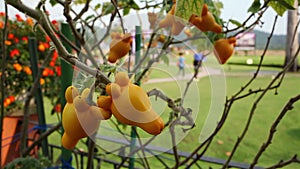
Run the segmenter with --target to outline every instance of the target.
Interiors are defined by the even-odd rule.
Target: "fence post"
[[[68,86],[72,85],[73,70],[71,65],[66,62],[65,60],[61,59],[60,58],[61,70],[62,74],[61,75],[61,105],[64,107],[66,103],[65,94],[65,90],[66,90]],[[64,23],[61,23],[61,29],[62,33],[65,37],[71,41],[75,40],[74,39],[70,28],[68,24]],[[61,157],[64,163],[69,163],[71,166],[72,160],[71,162],[72,156],[72,152],[62,147],[62,153]],[[71,53],[72,49],[67,43],[63,42],[63,44],[67,51]],[[63,134],[64,131],[63,126],[61,129]]]
[[[139,61],[140,59],[141,39],[141,26],[136,26],[135,33],[135,50],[136,48],[135,55],[135,63],[136,65]],[[136,126],[132,126],[131,135],[130,152],[131,152],[135,149],[136,145]],[[133,154],[132,156],[129,160],[129,169],[134,169],[134,163],[135,159]],[[141,82],[137,82],[139,86],[139,84]]]
[[[43,100],[43,96],[41,87],[40,83],[38,83],[37,90],[35,96],[35,102],[37,107],[38,119],[39,126],[41,127],[39,130],[41,134],[46,131],[46,124],[44,108]],[[37,61],[38,61],[37,42],[35,37],[29,37],[29,43],[28,41],[29,46],[30,60],[32,72],[34,82],[38,75],[38,65]],[[47,156],[49,155],[48,148],[48,142],[47,138],[44,138],[41,143],[43,156],[49,157]]]

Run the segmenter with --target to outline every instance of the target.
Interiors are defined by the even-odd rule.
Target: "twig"
[[[246,27],[249,28],[250,28],[257,24],[264,13],[264,11],[265,13],[268,7],[268,3],[272,0],[268,0],[264,2],[264,5],[257,11],[262,11],[259,15],[259,17],[251,24],[249,24],[251,25]],[[245,27],[247,24],[251,19],[252,18],[255,16],[255,13],[251,13],[253,14],[249,15],[247,19],[240,25],[235,28],[228,30],[222,33],[225,33],[232,32],[236,31],[241,28],[245,28]],[[243,32],[244,30],[248,30],[247,29],[243,29],[243,30],[238,32],[237,34]]]
[[[118,9],[117,0],[111,0],[111,2],[115,8],[115,10],[118,16],[119,16],[121,28],[122,28],[122,32],[125,33],[126,33],[125,30],[123,20],[121,15]]]
[[[157,137],[155,136],[154,136],[151,138],[144,144],[139,147],[138,147],[129,153],[128,156],[124,157],[119,165],[119,166],[116,167],[116,169],[120,169],[123,165],[128,159],[129,157],[133,157],[131,156],[136,153],[140,150],[143,149],[149,144]]]
[[[2,137],[3,125],[3,120],[5,112],[4,105],[5,93],[5,89],[6,71],[5,73],[6,65],[6,57],[7,53],[6,48],[5,41],[7,37],[7,32],[8,14],[8,9],[6,1],[5,4],[5,18],[4,29],[2,30],[2,34],[3,36],[1,40],[2,45],[2,55],[1,72],[2,74],[0,78],[1,78],[1,109],[0,126],[0,132]],[[2,165],[2,146],[0,148],[0,161]],[[2,145],[2,139],[0,141],[0,145]]]
[[[299,100],[300,100],[300,94],[295,97],[291,98],[281,111],[280,113],[272,125],[270,129],[268,137],[266,142],[262,144],[253,161],[250,166],[250,168],[254,168],[254,167],[258,162],[258,160],[263,153],[269,145],[270,145],[274,135],[280,122],[287,113],[288,111],[293,109],[293,104]]]
[[[259,103],[265,95],[270,89],[277,80],[283,75],[284,75],[289,68],[292,64],[298,54],[300,50],[300,47],[299,47],[296,54],[295,53],[294,60],[293,58],[287,66],[280,72],[276,75],[274,79],[267,85],[266,90],[262,92],[260,96],[257,98],[253,104],[249,114],[248,119],[245,126],[243,131],[241,135],[238,138],[231,152],[231,153],[226,162],[223,166],[223,169],[224,169],[227,167],[239,145],[243,139],[247,132],[249,127],[250,127],[251,122],[257,107]],[[277,19],[277,16],[276,17]]]
[[[176,137],[174,129],[176,124],[175,121],[174,122],[170,124],[169,132],[170,131],[172,145],[173,153],[175,160],[175,167],[173,168],[178,168],[179,164],[179,158],[177,148],[176,142],[176,138],[174,137]]]
[[[92,0],[86,0],[85,6],[84,7],[79,13],[79,15],[78,13],[74,19],[75,23],[78,19],[82,19],[80,18],[82,17],[84,13],[88,11],[89,5],[91,1]]]
[[[22,152],[23,156],[27,156],[33,148],[37,145],[44,139],[54,132],[55,131],[59,129],[60,129],[60,128],[62,124],[60,121],[58,124],[54,126],[50,129],[45,132],[42,133],[37,140],[36,140],[26,149]]]
[[[267,169],[276,169],[281,168],[290,164],[295,163],[300,163],[300,160],[297,156],[297,154],[295,155],[290,159],[286,161],[281,160],[278,164],[265,168]]]
[[[81,35],[81,33],[80,35],[74,25],[73,20],[69,13],[70,11],[70,6],[71,0],[66,0],[64,4],[64,15],[67,19],[67,21],[76,39],[78,39],[81,44],[87,53],[88,58],[92,63],[94,67],[97,67],[98,66],[97,62],[94,58],[91,52],[91,51],[87,45],[85,45],[85,41]]]
[[[93,161],[94,153],[95,145],[95,141],[94,143],[96,133],[92,134],[88,139],[88,154],[87,165],[87,169],[93,169]]]
[[[136,81],[138,82],[139,80],[140,82],[143,77],[149,70],[154,63],[159,61],[159,60],[164,53],[165,51],[168,47],[172,41],[173,39],[170,35],[167,40],[164,44],[160,52],[157,57],[150,60],[145,68],[142,72],[137,78]],[[135,67],[134,71],[135,69],[134,73],[136,73],[135,71],[139,70],[138,69],[138,67]],[[146,54],[145,57],[147,56]],[[140,66],[139,64],[138,66]]]

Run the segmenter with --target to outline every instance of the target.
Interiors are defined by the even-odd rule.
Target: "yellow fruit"
[[[108,60],[110,63],[114,63],[119,59],[123,57],[128,53],[131,48],[131,43],[132,39],[131,38],[131,33],[130,35],[129,33],[124,35],[123,39],[113,39],[111,43],[110,44],[110,48]]]
[[[155,24],[157,20],[157,14],[153,12],[148,12],[148,20],[150,24],[150,29],[154,29],[155,28]]]
[[[196,26],[199,29],[204,32],[209,31],[211,31],[217,33],[221,33],[222,31],[222,27],[218,24],[216,22],[212,14],[208,11],[208,7],[205,3],[202,9],[202,12],[201,17],[198,16],[194,14],[192,14],[189,20],[189,22]]]
[[[117,73],[115,83],[110,84],[106,89],[109,96],[100,96],[97,103],[99,107],[111,112],[118,121],[125,124],[139,127],[150,134],[155,135],[160,134],[164,127],[164,123],[158,114],[152,109],[150,100],[148,96],[144,90],[140,87],[131,83],[126,73]],[[111,103],[111,105],[108,109],[106,103]],[[127,78],[123,76],[126,74]],[[121,79],[127,79],[125,80],[119,80]],[[125,81],[128,83],[125,85]]]
[[[69,103],[73,103],[73,98],[74,98],[79,95],[78,89],[77,88],[73,86],[69,86],[66,90],[65,95],[66,101]]]
[[[82,92],[81,97],[78,93],[78,90],[73,86],[71,86],[66,89],[65,95],[67,102],[64,108],[62,116],[62,124],[64,128],[64,133],[62,139],[62,145],[67,149],[73,149],[76,145],[79,139],[86,137],[96,132],[100,124],[100,120],[108,119],[111,115],[111,113],[104,110],[95,106],[89,105],[86,101],[86,97],[89,93],[90,89],[87,88]],[[73,100],[74,92],[76,96]]]
[[[220,64],[225,64],[228,59],[230,58],[234,51],[234,47],[236,43],[236,38],[234,37],[232,37],[228,39],[220,39],[214,42],[214,53],[216,57],[217,57]]]

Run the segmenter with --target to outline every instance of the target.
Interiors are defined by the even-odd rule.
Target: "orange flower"
[[[26,74],[31,75],[32,73],[31,69],[29,68],[31,67],[25,66],[24,66],[23,70]]]
[[[38,47],[38,49],[39,51],[44,52],[46,48],[44,44],[42,43],[40,43]]]
[[[55,110],[55,112],[61,112],[61,104],[56,104],[54,108]]]
[[[15,43],[19,43],[19,39],[15,37],[14,40]]]
[[[34,25],[33,20],[33,19],[28,17],[26,20],[27,23],[31,26],[33,26]]]
[[[9,46],[13,43],[12,42],[7,40],[5,40],[5,44]]]
[[[23,18],[18,14],[14,15],[16,16],[16,20],[22,22],[23,20]]]
[[[49,65],[52,67],[56,66],[55,65],[55,61],[51,61]]]
[[[0,12],[0,17],[1,17],[5,16],[5,12]]]
[[[10,33],[9,33],[7,37],[9,39],[13,39],[14,38],[14,34]]]
[[[2,72],[0,72],[0,76],[2,76]]]
[[[45,82],[46,81],[42,78],[40,78],[40,83],[42,86]]]
[[[1,20],[0,22],[0,29],[3,29],[4,28],[4,24]]]
[[[51,40],[52,39],[48,36],[45,37],[45,38],[47,42],[50,42]]]
[[[11,100],[7,98],[5,99],[4,100],[4,107],[6,107],[11,104]]]
[[[13,49],[12,51],[11,49],[10,56],[12,58],[15,56],[19,56],[20,55],[20,51],[17,49]]]
[[[15,101],[15,97],[11,95],[11,96],[8,97],[8,100],[9,98],[11,102],[14,102]]]
[[[22,66],[20,64],[16,63],[14,64],[13,65],[14,69],[19,72],[22,71]]]
[[[28,42],[28,37],[22,37],[22,39],[21,37],[22,41],[24,41],[26,45]]]
[[[47,68],[45,68],[42,73],[42,76],[46,77],[49,76],[49,69]]]
[[[57,75],[57,76],[61,76],[61,66],[56,66],[55,68]]]

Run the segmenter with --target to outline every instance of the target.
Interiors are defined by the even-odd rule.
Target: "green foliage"
[[[43,169],[51,166],[51,162],[45,158],[43,158],[40,160],[36,159],[32,157],[27,157],[23,158],[17,158],[5,166],[4,169]]]
[[[59,76],[61,72],[60,65],[57,52],[54,53],[50,62],[45,67],[41,67],[44,62],[49,51],[50,45],[50,38],[44,34],[44,33],[38,26],[36,30],[33,30],[34,21],[30,17],[23,18],[18,14],[16,14],[16,19],[8,20],[7,29],[7,37],[5,42],[6,46],[6,72],[0,72],[0,75],[7,77],[5,83],[6,88],[5,93],[6,98],[3,98],[5,103],[4,106],[7,113],[8,114],[16,110],[21,108],[23,104],[23,100],[26,93],[32,86],[33,82],[32,70],[30,61],[29,44],[29,37],[33,37],[37,40],[36,48],[38,56],[38,64],[42,70],[42,77],[40,80],[40,82],[44,91],[44,95],[48,97],[53,99],[53,105],[57,99],[57,92],[59,92]],[[0,17],[0,26],[4,21],[4,15]],[[0,31],[0,38],[3,39],[3,31]],[[1,26],[0,30],[2,30]],[[0,61],[2,61],[1,57]]]
[[[113,12],[115,8],[113,4],[110,2],[104,2],[103,5],[102,10],[102,14],[105,15],[109,14]]]
[[[254,0],[252,4],[248,10],[248,12],[250,12],[254,13],[258,12],[261,6],[260,0]]]
[[[202,7],[204,3],[203,0],[177,0],[176,3],[176,11],[175,15],[183,19],[188,20],[192,14],[200,15],[202,11]]]
[[[231,19],[229,19],[229,22],[239,27],[243,25],[239,22],[239,21]]]
[[[275,11],[278,15],[282,16],[285,12],[285,11],[290,9],[294,9],[294,0],[272,0],[269,2],[269,6],[271,6]]]

